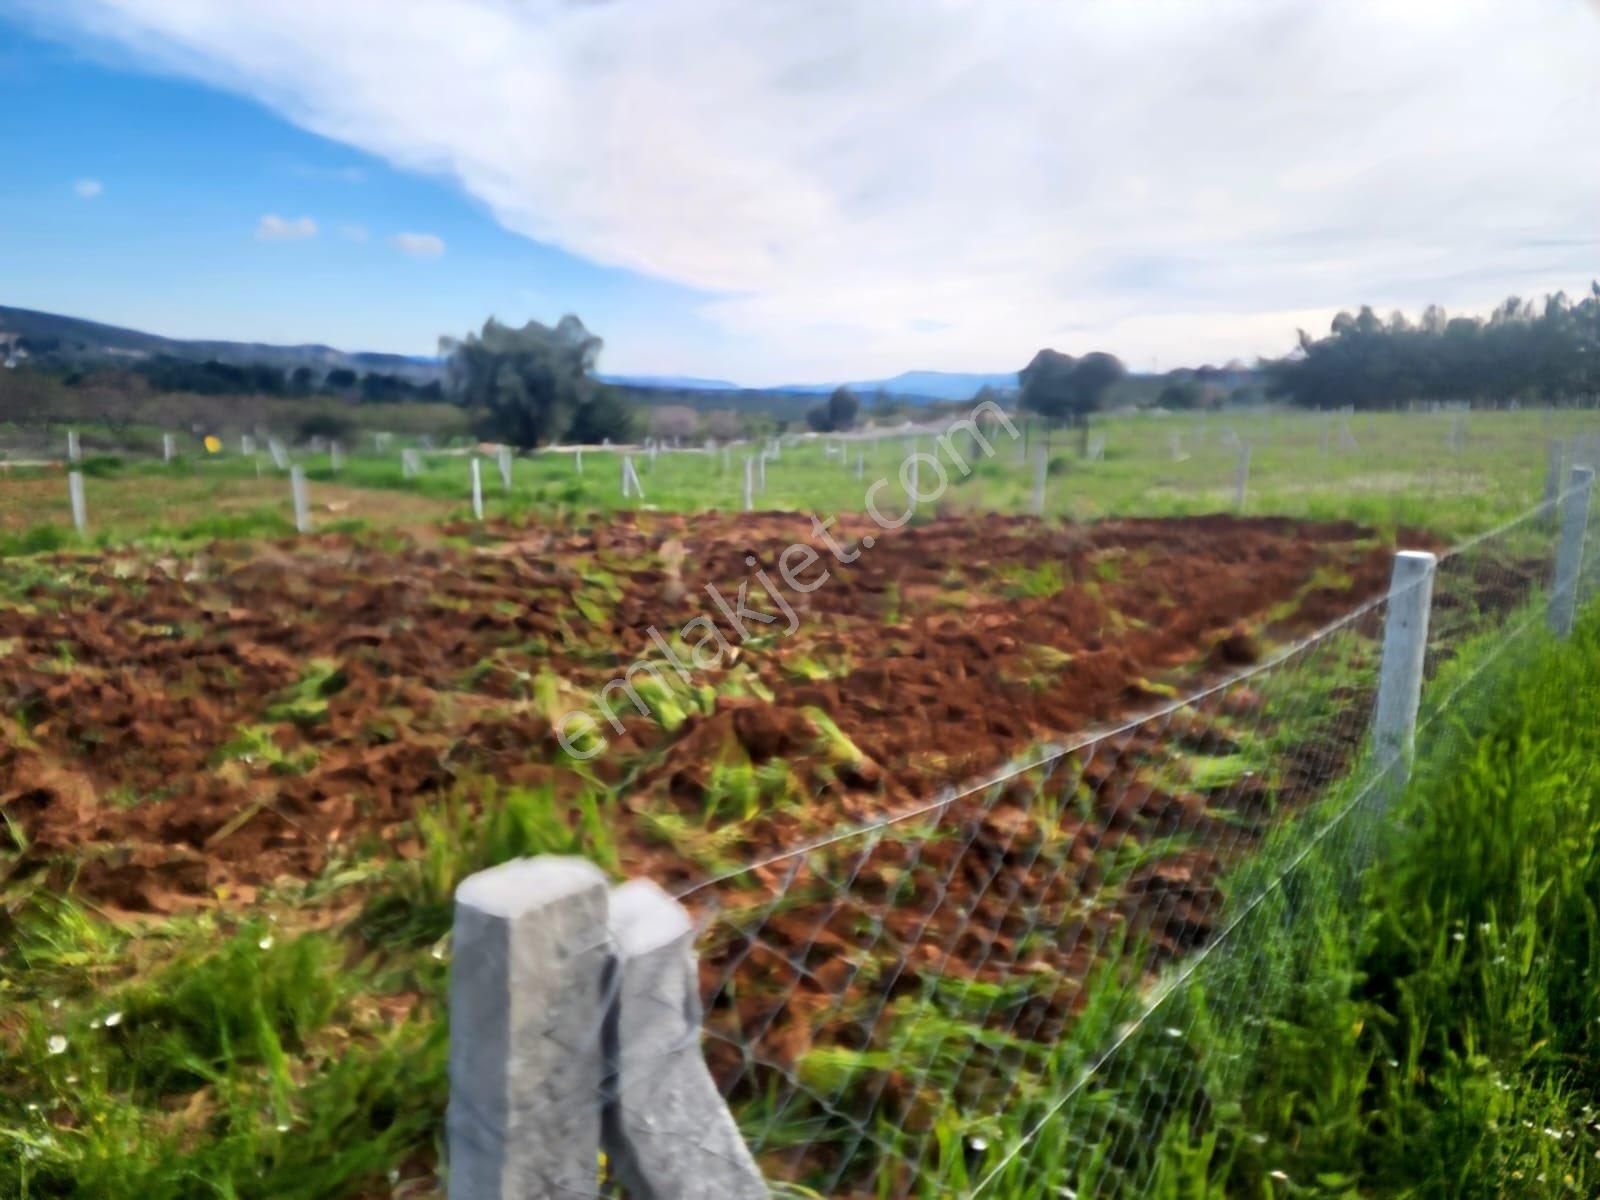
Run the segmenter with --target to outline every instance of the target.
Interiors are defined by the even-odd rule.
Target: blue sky
[[[1507,296],[1586,290],[1600,263],[1600,158],[1574,149],[1600,145],[1600,4],[1569,0],[1351,0],[1331,6],[1296,0],[1072,0],[841,0],[821,5],[719,0],[0,0],[0,302],[68,312],[170,333],[422,353],[493,314],[510,321],[574,312],[607,341],[603,370],[703,375],[751,383],[879,377],[907,369],[1014,370],[1043,345],[1076,354],[1109,349],[1138,369],[1282,354],[1344,307],[1484,312]]]
[[[82,50],[34,36],[0,7],[0,109],[25,118],[0,122],[0,231],[0,303],[82,316],[174,336],[286,342],[327,342],[345,348],[433,354],[439,334],[463,334],[491,314],[516,322],[576,312],[614,342],[602,365],[629,370],[614,331],[634,329],[640,349],[657,339],[705,345],[716,332],[692,314],[698,293],[631,272],[599,266],[507,230],[448,179],[390,168],[384,161],[301,130],[252,100],[139,68],[132,56]],[[262,219],[271,214],[291,223],[310,217],[317,231],[309,238],[273,240],[259,236]],[[413,258],[390,242],[403,233],[431,234],[444,242],[442,256]]]

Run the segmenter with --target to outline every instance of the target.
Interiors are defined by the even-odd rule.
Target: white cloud
[[[346,224],[340,226],[339,232],[341,236],[350,241],[360,243],[366,243],[369,239],[368,231],[364,226],[357,224]]]
[[[258,240],[267,241],[292,241],[309,239],[315,236],[318,230],[315,221],[306,215],[295,219],[287,219],[275,214],[265,214],[259,221],[255,235]]]
[[[91,199],[99,197],[104,191],[103,183],[99,179],[89,178],[80,178],[74,182],[73,187],[74,193],[82,199]]]
[[[445,253],[445,243],[439,236],[429,233],[403,232],[395,235],[389,240],[392,245],[406,254],[419,259],[437,259]]]
[[[215,0],[32,0],[45,20],[116,38],[147,61],[254,96],[304,127],[409,169],[451,175],[507,227],[587,257],[715,293],[703,309],[726,333],[718,361],[654,365],[760,378],[869,374],[902,368],[1019,365],[1042,343],[1077,352],[1102,344],[1142,364],[1280,351],[1292,343],[1291,313],[1350,304],[1486,306],[1507,293],[1584,284],[1595,260],[1600,159],[1573,148],[1600,143],[1600,27],[1592,7],[1563,0],[1424,0],[1312,5],[1296,0],[1035,3],[1031,0],[837,0],[823,5],[714,0],[580,4],[559,0],[283,0],[268,6]]]

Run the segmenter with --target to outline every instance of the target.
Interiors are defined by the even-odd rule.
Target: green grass
[[[931,1197],[975,1179],[1027,1135],[1024,1148],[983,1195],[1006,1198],[1058,1194],[1164,1197],[1589,1197],[1600,1193],[1600,767],[1600,609],[1594,609],[1568,644],[1532,637],[1532,647],[1496,660],[1432,727],[1408,787],[1391,799],[1339,789],[1242,870],[1234,894],[1252,897],[1290,861],[1281,855],[1318,828],[1329,832],[1233,930],[1234,949],[1213,955],[1163,1001],[1064,1111],[1051,1113],[1053,1078],[1095,1050],[1093,1021],[1081,1022],[1044,1072],[1036,1098],[1014,1104],[982,1155],[950,1142],[917,1192]],[[1457,680],[1479,668],[1500,644],[1486,638],[1451,665]],[[1113,985],[1094,1004],[1132,1006],[1136,999]]]
[[[1448,449],[1450,414],[1361,414],[1350,419],[1358,448],[1322,447],[1324,417],[1301,413],[1107,416],[1095,421],[1107,444],[1102,462],[1077,459],[1063,434],[1055,434],[1046,516],[1083,521],[1106,516],[1173,516],[1233,510],[1234,434],[1252,447],[1247,513],[1369,523],[1384,532],[1425,528],[1449,539],[1481,531],[1527,508],[1542,496],[1549,439],[1592,431],[1596,422],[1589,411],[1471,413],[1464,448]],[[621,498],[619,451],[585,451],[581,473],[571,451],[546,451],[516,458],[511,489],[503,489],[492,457],[483,459],[486,511],[492,517],[646,508],[675,512],[740,508],[744,458],[754,447],[743,445],[707,453],[699,448],[633,456],[646,494],[642,501]],[[205,535],[204,513],[173,521],[171,509],[192,510],[207,495],[254,482],[258,463],[236,455],[232,441],[218,457],[187,456],[174,464],[102,455],[88,481],[92,538],[120,542],[156,535]],[[907,511],[898,471],[913,442],[900,433],[861,443],[866,476],[855,479],[853,444],[843,460],[825,456],[825,438],[788,446],[767,468],[767,490],[756,499],[756,508],[810,513],[863,512],[874,480],[886,481],[873,495],[878,510],[892,519]],[[327,455],[297,454],[313,486],[335,482],[343,488],[406,492],[424,505],[416,513],[470,517],[469,459],[465,452],[425,452],[419,476],[403,478],[399,438],[380,456],[368,438],[353,446],[336,474]],[[939,508],[1027,513],[1031,504],[1033,468],[1022,460],[1024,444],[999,431],[989,458],[958,436],[955,451],[926,434],[914,440],[916,447],[937,457],[950,484],[938,501],[923,505],[916,520]],[[52,527],[68,524],[64,486],[13,505],[13,521]],[[271,500],[276,529],[216,527],[215,537],[283,531],[289,517],[287,486]],[[113,512],[95,493],[107,483],[138,483],[117,493]],[[13,480],[39,479],[44,472],[21,467],[0,481],[0,501]],[[0,539],[0,553],[28,552],[24,544]],[[923,465],[922,487],[935,486],[939,473]],[[282,482],[280,475],[267,462],[264,488]],[[49,540],[50,535],[12,530],[7,536]],[[1169,444],[1176,435],[1185,457],[1174,461]],[[1027,440],[1036,446],[1044,434],[1028,429]]]

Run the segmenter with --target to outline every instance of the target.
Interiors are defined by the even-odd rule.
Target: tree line
[[[1600,283],[1593,283],[1589,294],[1575,304],[1561,291],[1537,301],[1509,297],[1485,319],[1471,316],[1450,317],[1439,305],[1428,306],[1417,323],[1396,311],[1386,321],[1365,305],[1354,315],[1343,311],[1334,318],[1329,335],[1314,340],[1302,329],[1297,350],[1285,358],[1263,362],[1269,393],[1310,408],[1329,409],[1349,405],[1359,409],[1403,407],[1416,402],[1459,401],[1477,404],[1519,401],[1563,403],[1600,393]]]

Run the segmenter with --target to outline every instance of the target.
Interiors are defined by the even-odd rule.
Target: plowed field
[[[741,836],[721,853],[737,863],[842,820],[869,818],[1000,761],[1028,744],[1113,716],[1149,699],[1152,682],[1189,667],[1248,660],[1267,614],[1279,628],[1314,625],[1382,588],[1389,555],[1362,527],[1267,520],[1120,521],[1051,532],[1020,518],[948,519],[886,535],[865,523],[830,532],[854,562],[842,564],[792,516],[638,516],[580,528],[495,528],[481,545],[364,544],[333,536],[255,548],[226,544],[184,561],[121,557],[55,562],[0,611],[0,693],[6,718],[0,746],[0,803],[27,838],[35,865],[68,854],[84,892],[116,907],[160,910],[324,867],[332,851],[371,836],[401,839],[413,812],[462,774],[563,788],[573,781],[551,723],[653,647],[651,627],[668,637],[698,615],[713,619],[733,649],[673,711],[643,716],[618,697],[626,730],[586,767],[623,790],[625,811],[672,805],[699,814],[718,762],[783,760],[813,801],[801,811],[741,813]],[[809,537],[832,576],[808,594],[787,593],[799,627],[788,636],[783,615],[742,645],[705,587],[731,598],[757,568]],[[633,846],[669,885],[693,881],[697,868]],[[822,754],[810,708],[830,716],[849,747]]]

